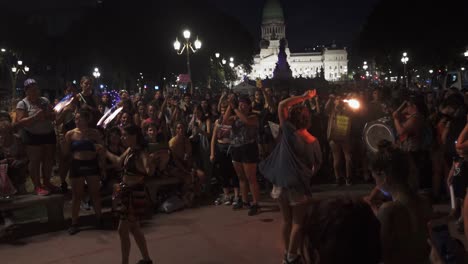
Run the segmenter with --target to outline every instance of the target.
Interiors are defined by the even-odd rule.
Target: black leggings
[[[229,188],[233,187],[235,188],[239,188],[239,181],[234,169],[232,162],[232,159],[230,151],[230,144],[224,144],[216,143],[216,157],[214,169],[214,173],[221,182],[222,188]]]

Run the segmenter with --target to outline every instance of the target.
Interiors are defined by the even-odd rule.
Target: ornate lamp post
[[[178,55],[182,55],[185,51],[186,52],[187,64],[187,69],[190,80],[190,90],[193,95],[193,83],[191,74],[190,61],[190,52],[194,53],[201,48],[202,44],[198,38],[198,36],[192,46],[192,42],[190,41],[191,33],[188,29],[183,32],[184,39],[185,39],[184,43],[179,42],[178,38],[176,38],[176,40],[173,45]]]
[[[403,56],[401,59],[402,64],[403,62],[404,68],[404,73],[405,83],[405,87],[408,88],[408,83],[407,72],[407,68],[406,66],[409,60],[409,59],[407,52],[405,52],[404,51]]]
[[[26,76],[30,69],[28,66],[24,65],[23,66],[23,61],[19,60],[17,61],[17,65],[15,65],[11,68],[12,74],[12,98],[15,98],[16,94],[16,86],[17,78],[20,73],[22,73]],[[4,52],[3,50],[2,48],[2,52]]]

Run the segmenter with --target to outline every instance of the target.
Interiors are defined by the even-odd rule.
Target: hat
[[[37,82],[33,79],[28,79],[24,82],[24,86],[25,88],[33,84],[37,84]]]

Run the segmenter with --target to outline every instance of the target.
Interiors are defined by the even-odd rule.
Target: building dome
[[[263,23],[276,22],[284,22],[284,15],[283,10],[281,4],[279,0],[267,0],[264,7],[263,14]]]

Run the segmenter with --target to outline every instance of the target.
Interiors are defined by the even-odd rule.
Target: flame
[[[359,101],[355,99],[346,100],[348,99],[342,101],[346,103],[353,109],[359,109],[360,107],[361,106]]]

